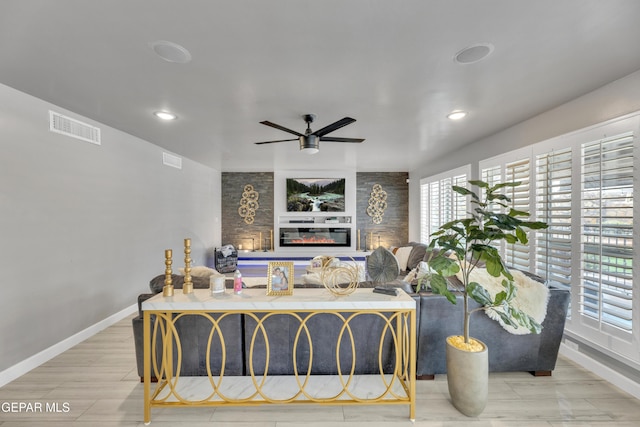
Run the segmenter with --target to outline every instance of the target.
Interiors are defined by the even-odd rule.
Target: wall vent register
[[[50,110],[49,113],[49,129],[50,131],[68,136],[98,145],[101,145],[101,132],[99,128]]]

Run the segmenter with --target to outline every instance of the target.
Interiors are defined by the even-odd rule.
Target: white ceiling
[[[146,140],[171,151],[224,171],[270,171],[276,169],[319,169],[354,168],[359,171],[412,171],[423,163],[538,114],[640,69],[640,1],[632,0],[311,0],[179,0],[3,0],[0,4],[0,82]],[[259,124],[264,119],[301,132],[305,129],[301,114],[316,113],[315,130],[348,115],[358,121],[329,135],[367,138],[363,144],[321,143],[321,152],[311,156],[299,152],[297,141],[257,146],[252,142],[288,138],[290,134]],[[188,64],[169,63],[155,54],[148,44],[163,39],[184,46],[193,55]],[[462,66],[452,60],[459,50],[477,43],[491,43],[496,49],[482,62]],[[175,122],[160,122],[151,114],[158,109],[170,109],[180,117]],[[470,112],[464,121],[450,122],[445,115],[456,108]]]

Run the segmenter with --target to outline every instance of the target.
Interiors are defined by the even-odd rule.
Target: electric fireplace
[[[351,246],[351,228],[327,228],[323,227],[313,228],[307,228],[298,227],[294,228],[280,228],[280,247],[347,247]]]

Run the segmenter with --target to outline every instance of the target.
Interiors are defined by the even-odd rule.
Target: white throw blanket
[[[520,271],[514,270],[510,270],[514,278],[514,285],[517,290],[516,296],[511,302],[512,305],[530,316],[540,324],[546,317],[547,306],[549,295],[549,289],[543,284],[530,278]],[[478,283],[484,287],[493,298],[498,293],[504,290],[502,284],[503,276],[497,277],[493,277],[484,268],[475,268],[470,275],[470,281]],[[514,328],[503,323],[498,315],[492,310],[486,310],[487,315],[491,318],[499,322],[504,329],[513,334],[519,335],[530,334],[529,330],[523,327]],[[458,279],[462,275],[458,272]]]

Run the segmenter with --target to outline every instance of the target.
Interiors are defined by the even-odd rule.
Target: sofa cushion
[[[412,245],[412,249],[408,257],[407,262],[406,269],[411,270],[417,267],[420,262],[424,260],[427,248],[427,245],[413,242],[409,244]]]
[[[406,271],[408,268],[407,264],[410,255],[415,247],[409,246],[403,247],[395,247],[391,249],[392,252],[396,257],[398,261],[400,271]]]

